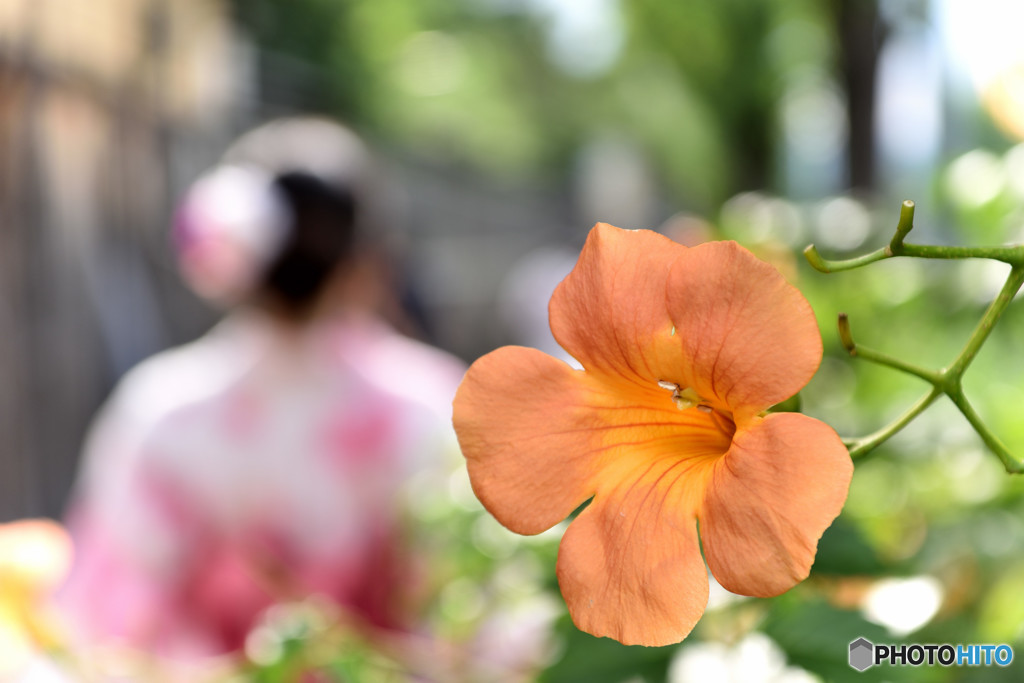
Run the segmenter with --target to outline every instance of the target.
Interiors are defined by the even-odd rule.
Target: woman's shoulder
[[[245,371],[245,354],[225,343],[216,330],[192,342],[162,351],[146,359],[130,370],[121,378],[108,401],[109,408],[146,422],[155,422],[187,406],[210,399],[222,392]]]
[[[403,335],[382,321],[367,319],[346,322],[338,327],[335,335],[336,349],[342,359],[370,382],[402,397],[450,415],[450,406],[456,390],[466,370],[465,363],[451,354],[428,344]]]

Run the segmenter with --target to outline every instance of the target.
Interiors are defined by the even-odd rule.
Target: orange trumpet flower
[[[823,347],[814,314],[804,297],[773,268],[733,242],[711,242],[689,249],[651,231],[627,231],[599,223],[591,232],[575,268],[557,288],[548,307],[553,336],[585,368],[579,371],[535,349],[505,346],[478,359],[468,371],[454,401],[454,423],[476,495],[498,521],[514,532],[533,535],[553,526],[590,498],[591,502],[570,525],[561,542],[557,566],[559,584],[575,624],[584,631],[628,644],[662,645],[681,641],[692,630],[707,605],[708,579],[699,544],[712,574],[728,591],[762,598],[783,593],[808,576],[820,536],[842,509],[852,474],[852,462],[837,434],[824,423],[800,414],[763,412],[801,390],[819,366]]]

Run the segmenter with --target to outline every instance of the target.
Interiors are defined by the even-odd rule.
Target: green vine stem
[[[895,233],[889,245],[868,254],[845,260],[828,260],[821,257],[814,245],[810,245],[803,251],[810,265],[822,273],[833,273],[852,269],[897,256],[903,256],[936,259],[953,259],[982,258],[1000,261],[1015,267],[1024,265],[1024,246],[992,247],[970,247],[904,244],[903,240],[912,228],[915,206],[913,201],[907,200],[902,203],[900,220]]]
[[[838,322],[840,338],[844,346],[851,356],[859,356],[864,359],[882,365],[887,366],[918,377],[936,386],[942,382],[942,371],[931,371],[872,349],[857,345],[853,340],[849,325],[848,318],[845,313],[840,313]]]
[[[856,459],[867,454],[899,431],[926,409],[942,394],[941,390],[933,388],[930,392],[922,397],[901,416],[885,427],[869,435],[854,439],[844,439],[852,458]]]
[[[1009,263],[1011,269],[1006,281],[961,351],[949,366],[938,370],[929,370],[856,343],[853,338],[848,318],[845,313],[839,315],[838,323],[840,340],[850,355],[918,377],[931,385],[930,391],[890,424],[867,436],[844,440],[853,459],[863,456],[900,431],[942,395],[948,396],[991,450],[998,456],[1009,473],[1024,473],[1024,459],[1015,457],[981,419],[967,399],[962,388],[962,376],[989,336],[995,325],[1024,283],[1024,246],[998,247],[961,247],[905,244],[904,240],[913,227],[914,203],[908,200],[901,205],[900,218],[894,236],[886,247],[856,258],[833,261],[822,258],[812,243],[805,250],[805,256],[814,268],[825,273],[845,271],[896,256],[943,259],[984,258]]]

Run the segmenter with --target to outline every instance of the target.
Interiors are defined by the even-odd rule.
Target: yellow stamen
[[[671,399],[679,410],[685,410],[696,407],[703,412],[710,413],[712,409],[705,402],[693,388],[689,387],[681,389],[679,385],[673,382],[666,380],[658,380],[658,386],[663,389],[672,391]]]
[[[686,410],[701,404],[702,399],[693,388],[688,387],[680,391],[679,387],[673,391],[672,398],[673,402],[679,410]]]

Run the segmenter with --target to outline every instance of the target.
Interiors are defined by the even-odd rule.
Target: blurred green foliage
[[[579,146],[596,135],[621,135],[640,144],[654,161],[671,197],[707,211],[741,188],[771,186],[778,124],[775,109],[788,84],[811,73],[835,71],[834,6],[812,0],[773,0],[758,3],[706,0],[589,3],[575,15],[605,7],[613,31],[555,35],[557,5],[572,16],[571,3],[504,0],[295,0],[234,0],[235,15],[261,50],[263,90],[271,105],[323,109],[350,121],[386,145],[480,169],[499,176],[537,177],[566,182]],[[559,49],[585,54],[599,41],[615,58],[591,72],[578,73],[557,64],[550,52]],[[571,45],[551,46],[559,37]]]

